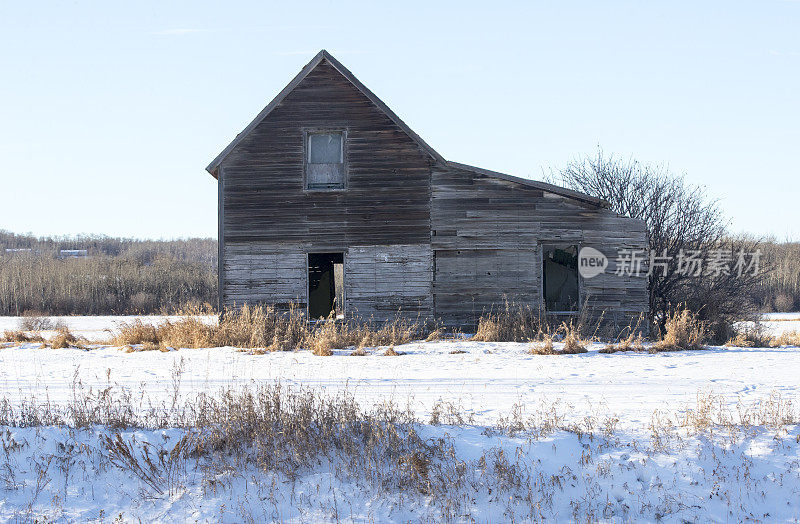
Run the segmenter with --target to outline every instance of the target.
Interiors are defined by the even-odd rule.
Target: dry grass
[[[769,343],[769,347],[794,346],[800,346],[800,332],[796,331],[792,331],[783,333],[771,339]]]
[[[774,338],[767,334],[760,326],[756,325],[755,327],[744,327],[736,330],[736,334],[724,344],[728,347],[740,347],[744,348],[757,347],[768,347],[773,343]]]
[[[5,342],[24,343],[37,342],[42,343],[46,340],[38,333],[29,334],[28,332],[20,330],[6,330],[2,339]]]
[[[400,356],[406,354],[403,352],[399,352],[395,350],[394,346],[390,346],[384,353],[383,355],[386,356]]]
[[[51,348],[56,349],[61,349],[70,347],[83,348],[83,341],[70,332],[68,328],[64,327],[57,331],[56,335],[48,342]]]
[[[550,399],[532,408],[520,403],[494,425],[483,428],[481,434],[493,439],[507,434],[515,439],[484,446],[464,427],[471,446],[465,456],[461,431],[437,431],[435,439],[408,408],[400,411],[392,401],[364,410],[347,391],[328,396],[320,389],[291,389],[277,384],[222,390],[218,395],[194,394],[183,404],[164,405],[145,399],[148,409],[142,409],[135,395],[113,389],[93,390],[76,383],[68,405],[38,404],[34,399],[20,406],[0,398],[0,426],[16,428],[54,426],[92,429],[41,447],[49,432],[36,433],[42,453],[17,453],[32,445],[19,440],[18,431],[0,431],[0,478],[7,486],[34,491],[36,487],[22,483],[40,475],[56,488],[44,492],[48,497],[70,482],[100,479],[109,471],[133,493],[140,482],[137,504],[158,503],[170,497],[188,497],[182,502],[212,504],[244,497],[265,501],[264,510],[251,520],[233,516],[225,520],[249,522],[268,520],[272,499],[279,499],[299,510],[327,517],[316,520],[349,520],[347,514],[313,498],[315,492],[355,486],[368,504],[378,500],[403,514],[405,520],[429,522],[458,522],[478,520],[490,513],[500,520],[525,522],[559,520],[595,522],[603,515],[631,520],[704,520],[700,513],[686,513],[683,506],[653,506],[647,500],[668,500],[675,493],[670,469],[682,480],[682,457],[695,456],[691,468],[704,496],[716,489],[743,490],[745,504],[795,478],[794,462],[764,470],[779,461],[760,462],[747,451],[749,442],[764,435],[790,457],[796,436],[791,427],[800,421],[792,403],[776,394],[753,404],[732,407],[721,397],[699,393],[696,404],[676,412],[656,412],[650,425],[651,439],[630,442],[617,432],[618,416],[600,411],[580,417],[572,406]],[[475,420],[458,405],[440,401],[432,409],[429,424],[472,425]],[[655,478],[648,489],[656,494],[643,502],[633,489],[615,498],[616,486],[643,478]],[[574,489],[577,480],[591,486],[595,495],[577,505]],[[656,467],[673,448],[677,466]],[[202,486],[202,498],[190,499],[189,483]],[[170,434],[148,439],[149,430],[171,428]],[[752,515],[751,508],[743,506],[733,517]],[[555,435],[536,449],[531,443]],[[52,514],[64,516],[61,507],[53,507]],[[541,451],[551,455],[543,464]],[[81,433],[93,438],[80,442]]]
[[[496,311],[491,311],[479,319],[475,335],[470,339],[475,341],[488,342],[528,342],[540,338],[547,330],[543,311],[534,309],[527,305],[514,304],[506,301],[503,307]]]
[[[416,340],[441,336],[441,330],[430,331],[422,324],[398,314],[394,320],[375,326],[375,323],[356,319],[345,322],[331,318],[308,324],[304,315],[294,306],[287,310],[279,310],[271,306],[245,306],[240,309],[227,309],[216,326],[207,324],[196,317],[207,312],[192,310],[182,312],[183,318],[153,326],[137,320],[121,327],[119,333],[113,340],[113,344],[123,346],[150,344],[163,348],[198,348],[228,346],[252,349],[259,353],[266,351],[288,351],[307,349],[320,356],[331,356],[334,349],[377,347],[403,344]]]
[[[533,344],[529,349],[529,353],[535,355],[551,355],[556,354],[553,343],[553,340],[551,336],[548,335],[543,337],[541,341]]]
[[[155,326],[145,323],[137,318],[132,322],[124,324],[120,327],[118,334],[113,338],[112,343],[119,346],[128,346],[148,343],[155,344],[160,344],[159,329]]]
[[[570,322],[569,324],[566,323],[562,324],[562,329],[564,333],[564,337],[563,339],[564,345],[560,353],[563,354],[576,354],[585,353],[588,351],[586,346],[587,342],[581,339],[578,328]]]
[[[588,342],[581,337],[578,329],[572,322],[568,323],[564,322],[556,331],[555,335],[544,335],[530,347],[529,353],[535,355],[557,355],[580,354],[588,352],[587,346]],[[560,337],[563,344],[561,348],[554,347],[554,338]]]
[[[615,343],[609,344],[599,350],[600,353],[609,354],[620,352],[641,352],[648,351],[643,341],[641,333],[631,330],[627,337]]]
[[[669,314],[666,324],[666,331],[661,340],[652,345],[650,351],[654,352],[686,350],[699,350],[705,347],[706,339],[708,334],[705,324],[698,319],[697,315],[687,309],[678,309]]]

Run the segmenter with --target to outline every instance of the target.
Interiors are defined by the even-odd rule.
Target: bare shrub
[[[651,351],[663,351],[694,350],[703,349],[706,342],[707,333],[705,323],[699,320],[696,314],[687,309],[677,309],[668,314],[666,322],[665,332],[662,338],[651,347]]]
[[[749,319],[757,307],[753,297],[768,274],[767,260],[763,260],[759,272],[743,272],[731,271],[727,273],[678,271],[678,262],[685,253],[693,251],[704,253],[718,252],[736,262],[739,253],[753,253],[761,246],[759,241],[743,238],[731,238],[726,231],[727,223],[716,200],[707,197],[703,188],[686,183],[683,177],[671,173],[667,167],[605,156],[599,149],[596,154],[571,163],[551,178],[565,186],[608,201],[612,210],[622,215],[644,221],[648,234],[649,249],[651,253],[671,259],[669,271],[656,270],[648,273],[649,319],[653,332],[664,331],[667,318],[674,304],[682,304],[706,323],[708,335],[720,343],[728,339],[730,327],[736,322]]]
[[[794,308],[795,301],[793,297],[787,293],[780,293],[775,296],[773,303],[774,310],[778,312],[791,312]]]
[[[18,321],[18,328],[23,331],[40,331],[56,329],[57,327],[51,318],[43,315],[40,311],[34,310],[27,310],[23,312],[23,316]]]

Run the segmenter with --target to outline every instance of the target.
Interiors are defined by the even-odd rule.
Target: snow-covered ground
[[[782,333],[795,331],[800,332],[800,313],[770,313],[762,316],[761,324],[765,327],[768,332],[777,335]]]
[[[406,354],[398,357],[384,357],[382,348],[365,357],[349,357],[350,350],[336,351],[333,357],[318,357],[307,351],[270,353],[255,355],[232,348],[188,349],[165,353],[154,351],[127,353],[111,347],[86,351],[77,349],[40,349],[38,343],[0,349],[0,392],[14,404],[29,397],[61,404],[72,398],[72,386],[75,379],[96,390],[111,386],[144,395],[156,401],[166,401],[173,396],[173,373],[181,368],[181,393],[188,397],[200,392],[215,392],[228,386],[278,382],[320,388],[329,393],[347,389],[362,405],[369,406],[389,400],[410,405],[418,415],[427,417],[435,403],[440,400],[458,405],[482,423],[493,423],[518,403],[530,405],[558,399],[573,406],[577,418],[596,410],[616,413],[625,427],[645,429],[655,408],[676,410],[694,401],[699,391],[709,390],[726,397],[731,404],[758,399],[776,391],[800,400],[800,348],[719,348],[692,352],[599,354],[597,344],[586,354],[555,356],[532,355],[527,352],[528,344],[445,341],[402,345],[395,349]]]
[[[366,409],[390,402],[411,408],[421,421],[428,421],[438,402],[450,403],[473,419],[474,426],[420,426],[425,438],[452,438],[457,455],[467,462],[499,448],[514,454],[528,470],[556,477],[570,471],[541,515],[552,519],[669,520],[800,520],[800,449],[798,427],[760,428],[734,440],[693,436],[668,450],[644,449],[653,437],[653,412],[679,414],[710,392],[732,412],[772,396],[800,406],[800,348],[713,348],[703,351],[599,354],[596,344],[584,355],[535,356],[528,353],[529,344],[450,341],[398,345],[399,357],[382,356],[383,349],[374,349],[369,356],[351,357],[346,349],[329,357],[318,357],[306,351],[253,354],[233,348],[187,349],[165,353],[154,351],[126,353],[110,346],[93,349],[46,349],[35,343],[0,348],[0,397],[17,410],[26,400],[62,405],[70,402],[77,383],[86,389],[131,393],[140,406],[170,403],[177,390],[182,401],[190,402],[197,394],[277,382],[294,387],[310,387],[332,396],[346,390]],[[16,476],[0,473],[0,492],[6,481],[6,494],[0,498],[0,520],[15,520],[41,514],[68,520],[113,519],[121,511],[123,520],[170,521],[187,519],[231,521],[307,521],[332,520],[381,521],[436,520],[427,497],[390,492],[378,495],[361,486],[334,481],[325,466],[302,473],[291,494],[271,492],[257,501],[238,493],[248,483],[248,475],[233,476],[212,494],[197,472],[187,475],[180,492],[140,498],[141,483],[129,473],[110,468],[84,469],[83,480],[53,473],[53,484],[37,489],[36,453],[44,457],[66,443],[81,449],[100,449],[98,431],[59,428],[0,429],[5,438],[29,443],[5,456],[20,468]],[[587,416],[619,419],[613,441],[584,439],[563,430],[539,440],[493,435],[485,430],[515,410],[532,413],[559,404],[567,420],[579,422]],[[530,518],[515,503],[501,502],[480,490],[472,495],[470,515],[480,522]],[[71,329],[91,338],[107,338],[110,331],[135,317],[63,317]],[[126,431],[125,436],[162,445],[177,440],[180,430],[150,431]],[[765,327],[776,333],[800,329],[800,313],[765,319]],[[0,330],[17,328],[17,318],[0,318]],[[148,317],[154,323],[165,317]]]

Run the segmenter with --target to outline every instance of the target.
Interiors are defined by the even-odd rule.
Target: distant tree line
[[[33,312],[50,315],[72,315],[167,313],[190,305],[217,304],[217,243],[214,239],[158,240],[141,240],[100,236],[58,237],[43,238],[0,231],[0,315],[20,315]]]

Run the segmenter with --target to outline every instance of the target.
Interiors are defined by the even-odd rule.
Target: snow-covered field
[[[527,344],[450,341],[398,345],[399,357],[383,356],[381,348],[364,357],[350,357],[347,349],[319,358],[306,351],[253,354],[232,348],[188,349],[165,353],[154,351],[126,353],[110,346],[93,349],[41,349],[39,343],[0,348],[0,396],[15,410],[32,401],[60,406],[70,403],[77,388],[132,395],[139,407],[192,402],[200,392],[213,394],[224,388],[250,388],[278,382],[287,386],[313,388],[325,395],[350,394],[366,410],[391,402],[410,409],[425,423],[445,403],[470,420],[470,424],[451,426],[422,424],[417,430],[423,438],[452,440],[456,456],[473,468],[481,456],[502,450],[524,471],[528,484],[539,478],[534,504],[521,485],[493,497],[485,481],[475,481],[475,491],[458,494],[467,501],[453,520],[500,521],[533,519],[633,520],[800,521],[800,435],[794,423],[755,427],[732,438],[723,431],[692,432],[662,448],[657,444],[660,418],[673,418],[714,397],[715,409],[735,413],[772,397],[762,410],[791,409],[786,403],[800,404],[800,348],[714,348],[703,351],[600,354],[596,344],[585,355],[531,356]],[[156,494],[128,472],[91,463],[103,460],[100,430],[73,430],[66,428],[1,428],[6,467],[19,468],[12,476],[0,469],[0,520],[25,520],[37,514],[65,520],[121,520],[280,521],[380,521],[437,520],[442,517],[436,497],[387,487],[381,491],[332,475],[330,463],[302,471],[289,487],[287,479],[253,471],[219,473],[218,485],[208,486],[208,477],[188,471],[178,492]],[[594,428],[592,439],[562,430],[539,438],[499,434],[486,430],[516,411],[518,418],[560,410],[565,424],[618,419],[611,437]],[[104,338],[128,317],[63,317],[72,330],[90,338]],[[43,486],[37,457],[63,457],[64,446],[94,451],[74,459],[83,461],[82,477],[52,466],[44,476],[51,479]],[[124,430],[121,435],[158,446],[176,442],[183,430]],[[766,318],[764,326],[776,333],[800,329],[800,313]],[[16,328],[17,319],[0,316],[0,330]],[[262,491],[275,483],[285,488]],[[20,449],[8,443],[25,441]]]

